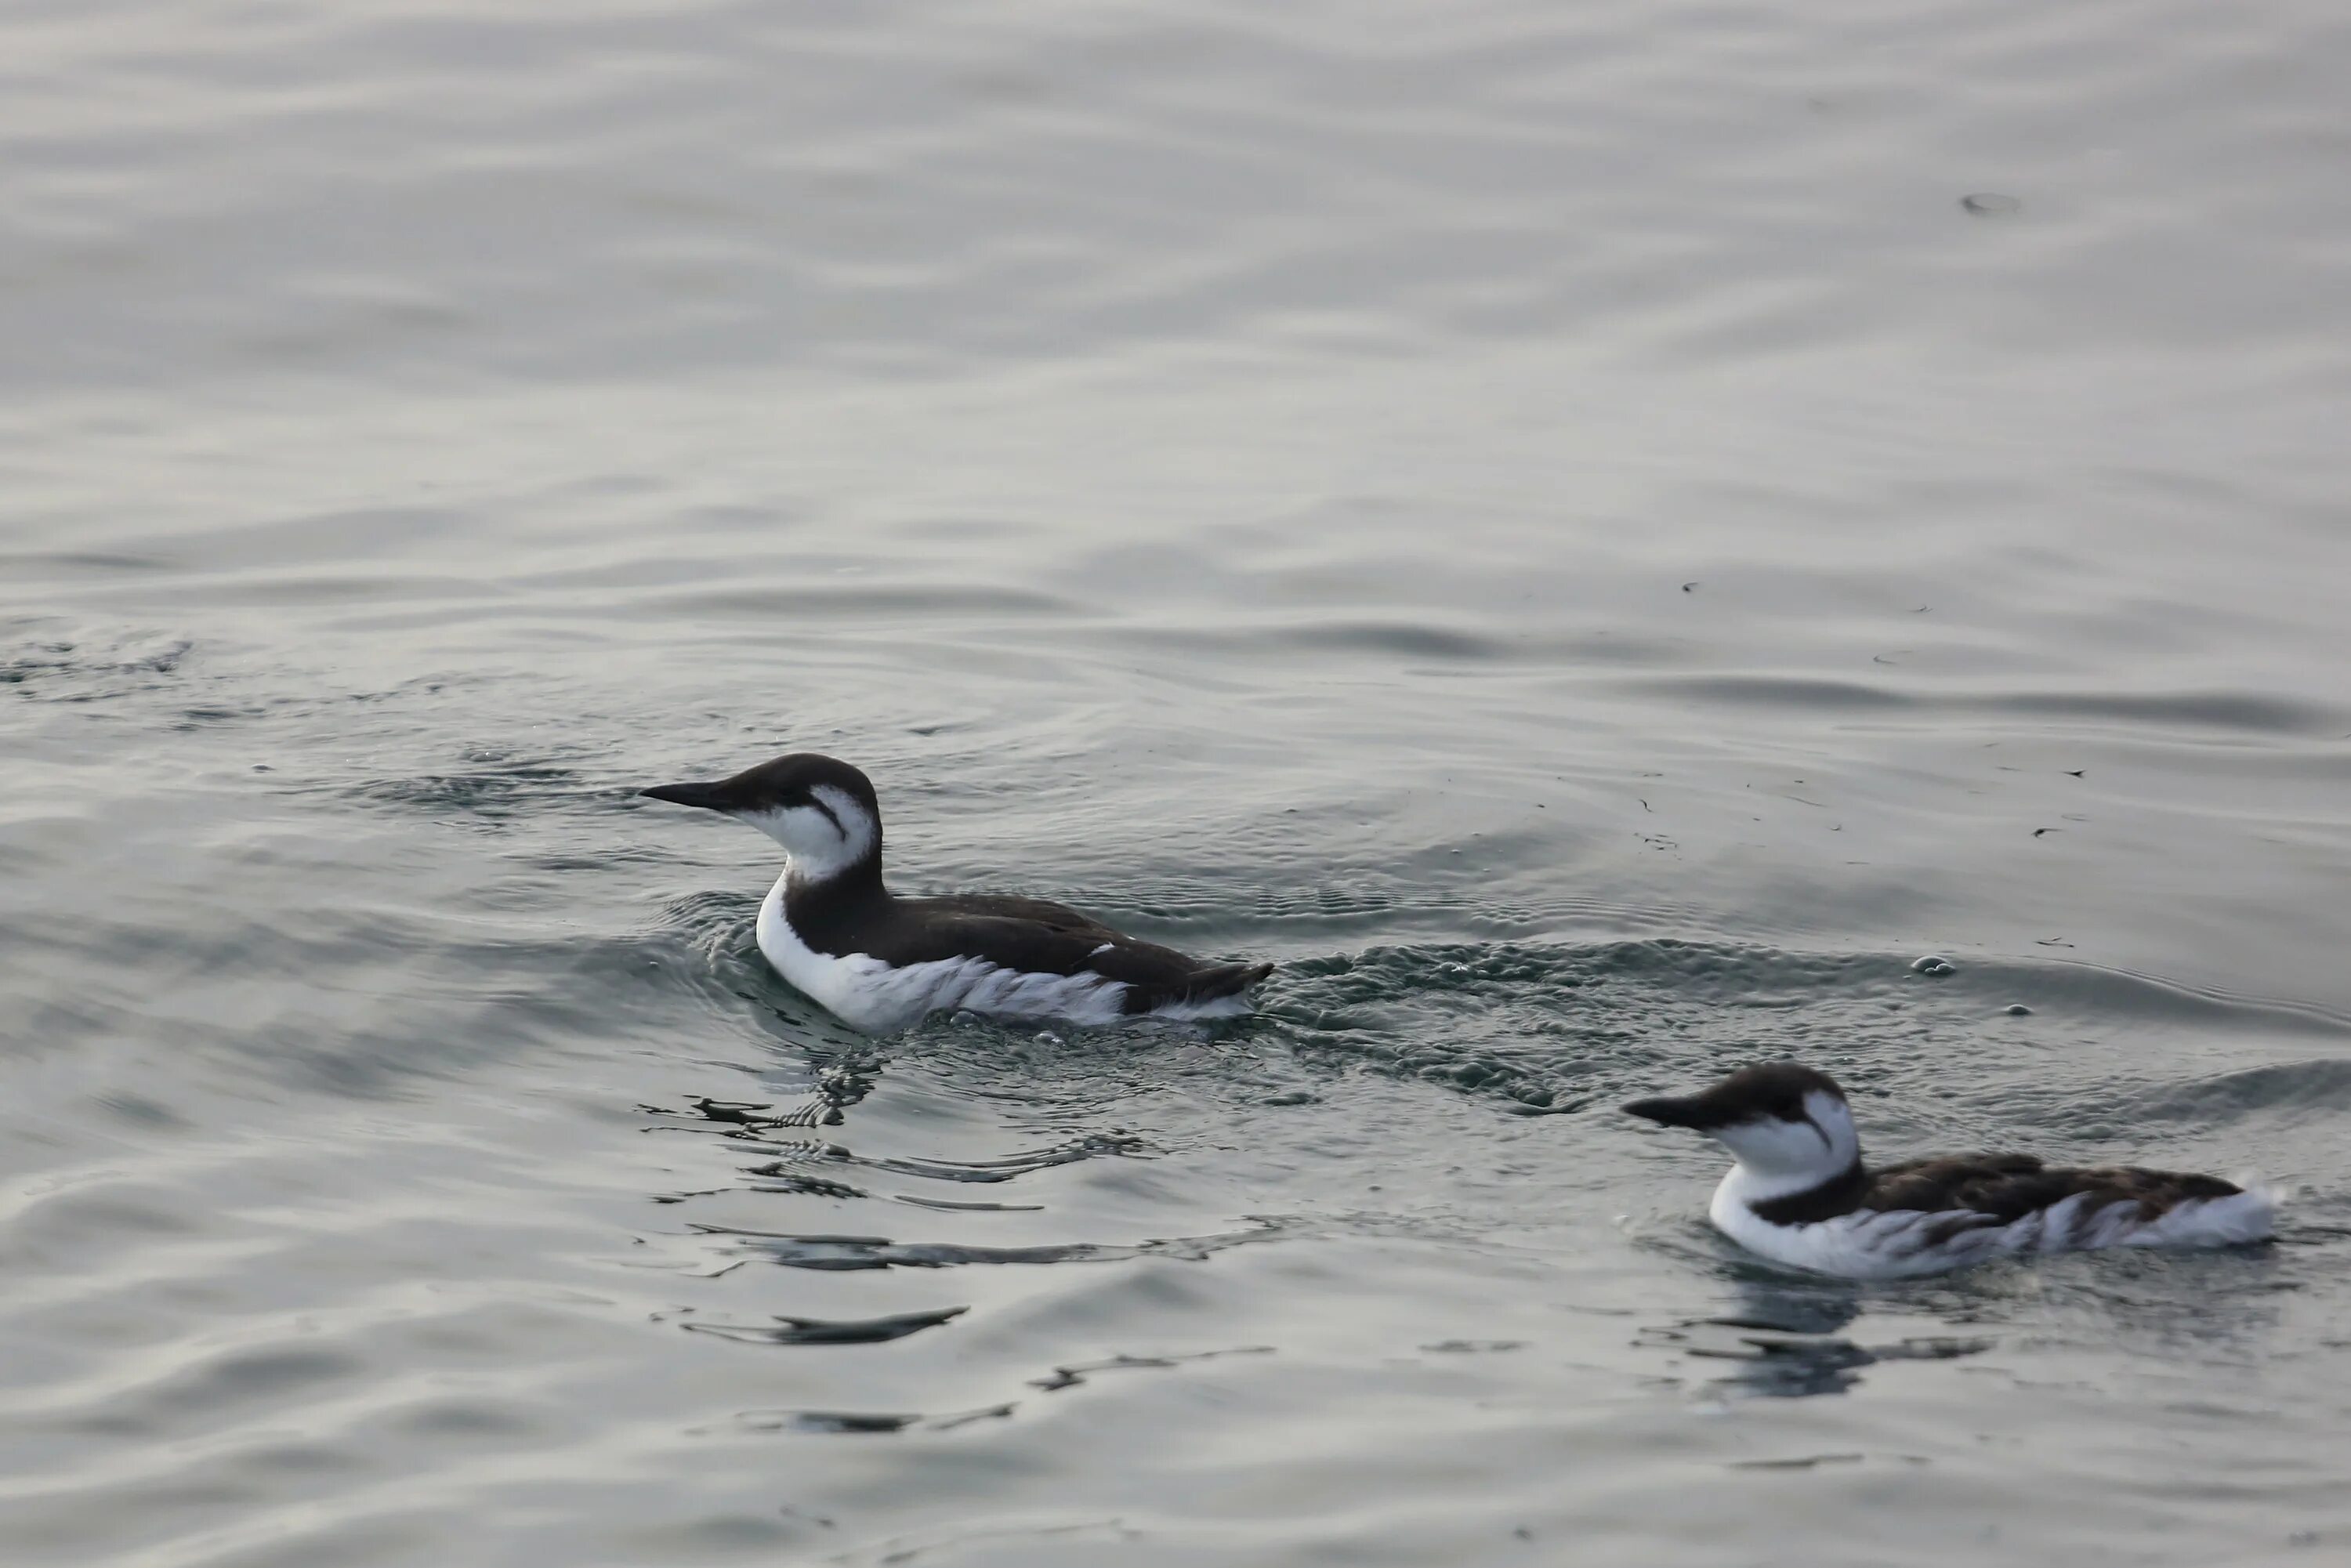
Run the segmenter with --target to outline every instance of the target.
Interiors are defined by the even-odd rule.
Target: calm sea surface
[[[0,1559],[12,1568],[695,1568],[702,1564],[2300,1564],[2351,1545],[2351,21],[2328,0],[1815,0],[1803,4],[820,4],[14,0],[0,18]],[[2264,1173],[2299,1189],[2276,1247],[2226,1255],[2078,1257],[1896,1287],[1811,1282],[1742,1261],[1701,1224],[1718,1156],[1611,1108],[1785,1052],[1840,1073],[1879,1153],[1980,1145]],[[849,1034],[766,972],[751,921],[775,862],[764,840],[629,793],[806,747],[855,760],[880,784],[897,886],[1060,896],[1187,949],[1280,960],[1258,1019],[1208,1030],[1046,1030],[944,1017],[886,1040]]]

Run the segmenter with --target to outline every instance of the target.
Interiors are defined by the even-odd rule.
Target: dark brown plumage
[[[1876,1171],[1861,1207],[1876,1210],[1969,1210],[2005,1222],[2076,1196],[2087,1196],[2086,1207],[2102,1208],[2111,1203],[2136,1202],[2144,1218],[2154,1218],[2186,1201],[2234,1196],[2243,1189],[2214,1176],[2126,1166],[2049,1167],[2033,1155],[2019,1154],[1943,1155],[1904,1162]]]
[[[1136,1017],[1176,1003],[1209,1001],[1244,992],[1271,974],[1271,963],[1207,963],[1161,946],[1124,936],[1094,917],[1050,901],[1011,895],[962,894],[899,899],[883,890],[877,874],[870,883],[856,878],[787,893],[787,910],[794,927],[826,952],[867,954],[894,967],[980,954],[1019,973],[1071,976],[1089,972],[1128,986],[1120,1010]]]

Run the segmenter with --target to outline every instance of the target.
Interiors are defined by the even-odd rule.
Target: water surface
[[[2351,210],[2343,174],[2351,31],[2319,4],[1636,5],[982,5],[26,4],[0,23],[12,107],[0,138],[0,1554],[12,1565],[942,1563],[2306,1563],[2351,1541],[2341,1480],[2351,1228],[2351,689],[2346,688]],[[1879,1151],[1987,1144],[2268,1175],[2300,1189],[2279,1246],[2241,1254],[2076,1258],[1895,1287],[1807,1282],[1740,1260],[1699,1222],[1716,1157],[1610,1107],[1791,1051],[1843,1077]],[[767,973],[751,941],[765,842],[629,793],[796,747],[849,757],[881,786],[896,885],[1060,896],[1184,947],[1280,960],[1259,1019],[1216,1030],[1040,1030],[946,1017],[885,1041],[845,1032]]]

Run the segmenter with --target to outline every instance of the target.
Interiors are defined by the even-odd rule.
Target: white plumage
[[[1109,1025],[1123,1021],[1127,985],[1088,972],[1068,975],[1016,972],[978,957],[950,958],[894,967],[867,954],[835,956],[814,951],[793,931],[784,907],[790,872],[778,878],[761,904],[756,929],[758,946],[780,977],[852,1027],[869,1033],[892,1033],[935,1011],[959,1009],[1009,1017],[1061,1019],[1082,1025]],[[1229,996],[1201,1001],[1166,1004],[1154,1009],[1150,1016],[1179,1021],[1237,1017],[1251,1010],[1246,997]]]
[[[2137,1202],[2112,1202],[2085,1217],[2091,1197],[2080,1193],[2005,1225],[1953,1230],[1950,1210],[1863,1210],[1807,1224],[1775,1224],[1759,1217],[1742,1194],[1743,1167],[1735,1166],[1718,1186],[1708,1210],[1711,1223],[1741,1247],[1776,1262],[1816,1272],[1856,1279],[1906,1278],[1946,1272],[1994,1259],[2114,1247],[2210,1248],[2259,1241],[2270,1236],[2281,1196],[2275,1188],[2254,1185],[2233,1196],[2184,1202],[2151,1218],[2142,1218]]]

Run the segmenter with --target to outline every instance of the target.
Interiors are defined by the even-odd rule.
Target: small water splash
[[[502,831],[519,818],[605,805],[617,794],[608,786],[590,782],[581,768],[549,757],[519,752],[501,746],[468,748],[455,769],[364,780],[339,788],[343,797],[366,805],[455,822],[484,831]]]
[[[196,646],[193,638],[160,632],[35,631],[20,622],[19,638],[0,648],[0,688],[12,688],[27,700],[66,703],[95,703],[137,695],[172,687]]]
[[[2351,1021],[2310,1006],[2191,988],[2172,981],[2045,957],[1978,956],[1962,968],[1938,955],[1917,959],[1889,952],[1810,952],[1735,943],[1645,938],[1582,946],[1511,942],[1402,946],[1292,962],[1262,1025],[1306,1063],[1328,1071],[1360,1069],[1448,1086],[1528,1116],[1586,1112],[1749,1061],[1794,1057],[1834,1071],[1850,1091],[1885,1091],[1898,1113],[1919,1067],[2009,1018],[2030,1017],[2040,1032],[2102,1030],[2127,1019],[2178,1029],[2223,1023],[2241,1032],[2351,1039]],[[2078,1103],[2082,1086],[2061,1082],[1999,1085],[2013,1109],[2053,1095]],[[2324,1098],[2334,1092],[2325,1066],[2276,1069]],[[2021,994],[2033,999],[2022,1014],[2001,1010]]]

